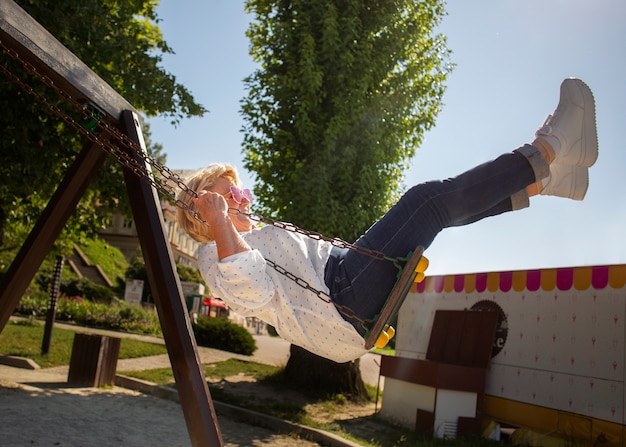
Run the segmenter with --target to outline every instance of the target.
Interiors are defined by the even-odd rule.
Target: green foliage
[[[279,336],[277,331],[276,331],[275,327],[271,325],[267,325],[266,327],[268,335],[272,337],[277,337]]]
[[[61,320],[70,321],[74,323],[91,327],[102,328],[127,332],[150,334],[160,334],[160,324],[157,315],[154,311],[120,301],[110,305],[91,302],[78,297],[61,297],[57,303],[57,318]]]
[[[89,260],[91,264],[100,266],[110,280],[115,284],[125,284],[126,273],[129,263],[121,251],[117,248],[96,237],[97,238],[84,238],[77,244]]]
[[[194,334],[198,345],[209,347],[245,355],[252,355],[257,348],[255,340],[249,332],[241,326],[236,324],[225,318],[213,318],[199,317],[197,322],[192,324]]]
[[[98,1],[66,0],[18,0],[17,3],[134,106],[149,116],[164,114],[176,122],[184,117],[202,115],[206,110],[194,100],[190,92],[160,65],[163,55],[173,52],[161,35],[156,14],[157,0],[126,1],[116,0]],[[0,141],[0,175],[3,180],[0,190],[0,247],[8,244],[19,246],[59,184],[84,142],[76,130],[66,125],[56,116],[4,76],[0,76],[0,126],[4,135]],[[56,247],[61,255],[71,248],[71,242],[106,226],[113,212],[119,211],[127,215],[129,208],[126,190],[119,165],[110,156],[92,182],[65,227]],[[25,71],[21,64],[13,60],[4,52],[0,52],[0,62],[25,83],[77,120],[81,120],[81,111],[63,103],[55,93],[47,90],[37,78]],[[148,126],[144,130],[147,149],[158,159],[162,146],[150,142]]]
[[[55,256],[51,254],[44,259],[41,266],[22,296],[22,302],[47,302],[49,294],[49,290],[52,280],[55,261]],[[17,253],[17,248],[0,249],[0,279],[3,275],[13,261]],[[63,268],[62,281],[70,281],[76,277],[69,268]]]
[[[179,274],[180,281],[186,282],[190,282],[199,283],[205,285],[205,287],[208,287],[197,269],[177,263],[176,265],[178,276]]]
[[[269,0],[246,0],[246,10],[255,17],[247,33],[251,43],[251,54],[261,67],[245,80],[248,95],[242,102],[242,114],[245,120],[244,154],[246,167],[256,174],[258,183],[255,187],[258,211],[324,234],[354,240],[384,213],[397,196],[404,170],[427,130],[431,128],[440,109],[445,81],[451,66],[447,61],[449,54],[444,37],[433,32],[444,14],[444,1],[391,0],[382,2],[315,0],[299,0],[286,3]]]
[[[110,304],[92,302],[79,296],[61,296],[56,300],[56,320],[70,322],[90,327],[117,330],[125,332],[160,335],[161,329],[157,313],[153,310],[147,309],[121,301],[117,301]],[[43,296],[33,297],[24,295],[15,311],[16,314],[44,318],[47,314],[49,299]]]
[[[199,116],[207,111],[195,102],[191,93],[177,81],[175,76],[161,68],[162,55],[174,53],[166,43],[158,26],[157,8],[158,0],[123,1],[115,0],[86,2],[79,0],[17,0],[20,5],[52,34],[135,107],[150,116],[162,113],[173,118],[174,124],[186,116]]]
[[[49,299],[46,294],[40,293],[36,294],[26,293],[21,299],[14,313],[20,315],[36,317],[45,317],[47,311]]]
[[[148,280],[146,267],[142,257],[140,256],[134,256],[131,260],[127,268],[125,275],[126,279],[133,279],[142,280],[147,283]],[[144,293],[145,291],[145,285],[144,287]]]
[[[163,368],[157,368],[146,370],[140,370],[120,371],[119,374],[126,376],[131,377],[152,383],[159,385],[174,385],[175,381],[172,368],[170,367]]]
[[[98,303],[104,303],[109,304],[114,297],[114,291],[108,287],[97,284],[86,278],[75,278],[68,281],[62,281],[60,289],[62,293],[68,296],[79,296],[91,301]]]
[[[376,2],[319,0],[297,0],[286,2],[271,0],[246,0],[245,7],[254,19],[246,33],[251,42],[250,53],[261,67],[244,80],[247,91],[241,109],[244,120],[244,166],[255,174],[255,212],[293,223],[303,228],[349,241],[355,240],[390,207],[397,197],[403,181],[403,173],[439,112],[450,66],[445,37],[434,32],[444,12],[444,0],[389,0]],[[357,364],[348,364],[342,375],[342,365],[318,365],[301,350],[293,347],[286,371],[289,377],[318,392],[339,393],[357,398],[364,394]]]

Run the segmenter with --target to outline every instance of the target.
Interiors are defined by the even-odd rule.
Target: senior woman
[[[231,309],[244,316],[255,316],[274,326],[281,337],[316,354],[343,363],[358,358],[365,353],[364,340],[366,329],[361,322],[373,320],[379,313],[396,281],[397,269],[392,263],[379,261],[354,250],[334,247],[330,241],[312,238],[271,225],[259,226],[249,217],[252,196],[242,187],[236,170],[228,164],[212,164],[189,180],[187,186],[199,194],[195,198],[184,192],[178,197],[196,211],[202,222],[186,211],[178,209],[178,222],[190,236],[202,243],[198,252],[199,271],[215,295],[223,299]],[[379,251],[392,258],[404,257],[418,246],[428,247],[442,229],[471,223],[486,217],[527,207],[531,196],[540,194],[582,200],[588,188],[588,168],[594,164],[598,155],[594,99],[589,87],[582,81],[570,78],[562,82],[558,107],[535,134],[534,141],[450,179],[423,183],[410,188],[388,212],[353,244],[359,247]],[[316,291],[332,298],[324,301]]]

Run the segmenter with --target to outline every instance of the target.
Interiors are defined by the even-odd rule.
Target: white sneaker
[[[548,116],[544,124],[536,133],[536,137],[544,139],[552,146],[556,153],[556,157],[553,163],[564,165],[591,167],[598,158],[598,148],[594,97],[588,86],[579,79],[570,78],[563,81],[560,88],[560,101],[554,113]]]
[[[581,166],[571,166],[552,163],[550,166],[550,175],[542,181],[543,185],[543,190],[539,193],[542,195],[548,195],[562,197],[577,200],[583,200],[587,192],[589,180],[588,175],[588,168]]]

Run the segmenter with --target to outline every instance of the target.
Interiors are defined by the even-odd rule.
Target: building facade
[[[175,261],[182,265],[197,269],[197,251],[200,244],[189,236],[178,224],[176,217],[176,207],[172,204],[163,200],[161,204],[165,233],[170,243]],[[115,214],[111,220],[111,225],[107,228],[98,232],[99,236],[111,245],[120,249],[127,259],[131,259],[140,253],[140,245],[134,220],[126,218],[120,214]],[[197,170],[179,170],[173,172],[183,178],[193,175]]]

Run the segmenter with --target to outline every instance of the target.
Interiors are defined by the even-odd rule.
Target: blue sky
[[[590,173],[590,187],[584,202],[542,196],[531,199],[531,208],[489,219],[464,227],[444,230],[426,253],[431,262],[428,274],[443,274],[626,263],[626,112],[626,3],[622,0],[478,0],[470,2],[456,0],[448,3],[446,16],[439,31],[447,36],[455,68],[448,80],[442,113],[406,172],[405,184],[412,185],[426,180],[450,177],[532,140],[535,131],[556,107],[561,80],[570,76],[582,78],[591,88],[596,98],[600,156]],[[255,69],[244,33],[250,19],[243,10],[243,0],[161,0],[158,13],[164,38],[177,54],[164,57],[163,66],[192,91],[196,99],[210,111],[204,117],[185,120],[177,128],[160,118],[150,119],[153,140],[163,144],[169,167],[175,169],[196,169],[215,161],[229,162],[237,166],[245,182],[251,185],[253,177],[243,169],[241,148],[242,137],[239,104],[245,93],[242,80]]]

